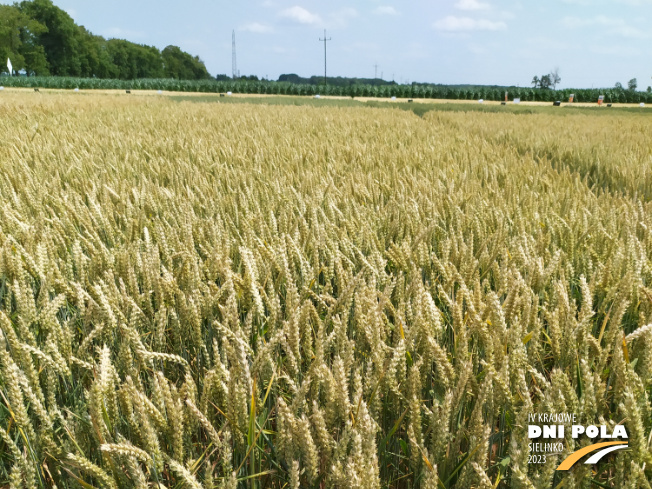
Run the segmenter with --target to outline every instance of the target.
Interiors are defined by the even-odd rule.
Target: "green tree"
[[[180,47],[169,45],[162,52],[165,76],[171,78],[191,80],[207,79],[211,78],[203,62],[198,57],[194,57],[178,48]]]
[[[117,78],[118,69],[112,60],[108,48],[108,41],[101,36],[92,35],[89,31],[85,44],[93,44],[92,51],[96,54],[92,59],[93,64],[91,67],[90,77],[94,76],[100,78]]]
[[[4,5],[0,7],[0,63],[2,71],[6,70],[5,65],[6,58],[11,58],[15,72],[24,68],[25,61],[19,50],[21,46],[20,29],[22,22],[22,13],[13,7]]]
[[[561,80],[556,67],[551,73],[542,75],[541,78],[534,76],[531,83],[534,88],[548,89],[553,88],[562,81]]]
[[[37,21],[32,19],[17,8],[13,6],[0,5],[0,58],[3,67],[7,58],[11,59],[14,70],[18,71],[24,69],[30,74],[44,75],[48,74],[47,62],[43,48],[38,43],[37,36],[48,30],[45,26]]]
[[[637,88],[637,80],[638,79],[634,78],[628,81],[628,89],[632,91],[635,91]]]
[[[557,85],[561,82],[561,78],[559,74],[559,68],[554,68],[550,73],[549,75],[552,88],[555,89]]]
[[[552,82],[551,75],[547,74],[548,75],[543,75],[540,80],[540,88],[544,89],[548,89],[552,87]]]
[[[94,35],[82,26],[79,26],[78,53],[80,64],[81,76],[86,77],[111,78],[117,77],[117,69],[113,63],[107,49],[107,42],[103,37]]]
[[[10,58],[16,71],[24,69],[30,74],[44,75],[131,79],[172,77],[177,79],[198,80],[211,78],[203,62],[197,57],[189,54],[174,46],[168,46],[162,53],[155,47],[136,44],[125,40],[113,39],[107,40],[103,37],[94,35],[82,26],[78,26],[67,13],[53,4],[52,0],[24,0],[12,6],[0,5],[0,61]]]
[[[70,16],[64,11],[55,6],[51,0],[22,1],[19,6],[20,10],[34,20],[45,26],[47,29],[37,34],[36,39],[43,48],[52,74],[60,76],[81,76],[81,60],[79,54],[79,29]]]
[[[122,39],[110,39],[106,44],[106,49],[115,70],[115,76],[120,79],[130,80],[140,78],[163,78],[165,75],[163,59],[157,48],[149,46],[136,44]]]

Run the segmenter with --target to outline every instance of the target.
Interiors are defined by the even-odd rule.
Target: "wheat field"
[[[651,488],[652,468],[652,150],[649,142],[652,120],[648,115],[575,113],[571,115],[428,112],[421,118],[410,112],[376,108],[302,107],[176,102],[160,97],[10,93],[0,96],[0,414],[0,488],[413,488],[438,489]],[[554,470],[566,456],[592,440],[566,438],[563,452],[540,464],[529,463],[528,414],[576,412],[579,423],[627,427],[629,447],[594,466],[580,464],[566,473]]]

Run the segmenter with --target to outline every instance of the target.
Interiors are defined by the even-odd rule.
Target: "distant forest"
[[[382,86],[387,85],[396,85],[395,81],[388,81],[377,78],[370,79],[364,78],[331,77],[330,77],[326,80],[328,85],[339,87],[344,87],[356,85]],[[295,74],[282,74],[277,81],[281,82],[287,82],[297,84],[322,85],[324,82],[324,76],[312,76],[306,79]]]
[[[84,26],[78,26],[65,11],[55,6],[51,0],[33,0],[7,5],[0,5],[0,59],[3,66],[0,70],[6,71],[5,62],[9,57],[15,72],[39,76],[58,76],[131,80],[141,78],[172,78],[182,80],[199,80],[212,78],[201,59],[182,51],[178,46],[168,46],[161,51],[155,47],[143,45],[119,39],[108,39],[91,33]]]

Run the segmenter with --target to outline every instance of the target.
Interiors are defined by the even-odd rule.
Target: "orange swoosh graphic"
[[[587,446],[573,453],[569,456],[560,464],[556,470],[567,470],[571,468],[577,461],[585,455],[597,449],[609,446],[618,445],[626,445],[628,442],[604,442]]]

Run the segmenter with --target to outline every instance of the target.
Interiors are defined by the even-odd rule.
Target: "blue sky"
[[[427,81],[443,83],[514,84],[529,86],[532,78],[558,67],[563,87],[609,87],[636,77],[641,90],[652,84],[652,0],[551,0],[536,2],[520,0],[466,0],[426,1],[368,0],[349,1],[247,0],[225,2],[212,0],[54,0],[55,4],[70,13],[76,22],[105,37],[117,37],[162,48],[171,43],[201,57],[212,74],[231,74],[231,32],[236,30],[238,67],[242,75],[254,74],[275,79],[282,73],[296,73],[303,76],[323,74],[323,44],[318,41],[326,28],[332,40],[328,45],[328,76],[374,77],[376,63],[378,76],[398,81]]]

